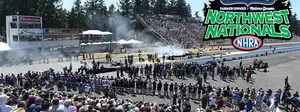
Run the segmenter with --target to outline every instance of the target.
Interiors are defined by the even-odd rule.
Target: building
[[[47,53],[47,57],[57,57],[57,55],[61,55],[63,51],[69,51],[74,52],[78,54],[79,52],[78,48],[79,46],[79,38],[82,33],[82,29],[55,28],[43,28],[43,21],[42,17],[34,16],[15,15],[6,16],[6,37],[7,43],[11,49],[7,55],[9,57],[15,59],[15,58],[26,57],[26,55],[30,55],[34,57],[38,56],[44,53]]]
[[[6,16],[6,32],[7,44],[13,49],[35,48],[42,47],[42,48],[46,47],[50,47],[65,46],[79,45],[79,38],[76,38],[77,35],[81,35],[82,33],[82,29],[76,29],[54,28],[43,28],[42,19],[42,17],[34,16],[13,15],[11,16]]]

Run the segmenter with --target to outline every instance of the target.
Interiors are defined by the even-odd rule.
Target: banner
[[[20,16],[19,19],[20,22],[41,22],[41,17],[37,17],[27,16]]]
[[[80,29],[44,29],[44,33],[47,34],[77,34],[82,33],[82,30]]]
[[[38,35],[43,34],[43,29],[19,29],[18,31],[19,35]]]
[[[65,29],[65,33],[70,34],[75,34],[82,33],[82,30],[74,29]]]
[[[63,32],[63,30],[61,29],[45,29],[45,34],[62,34]]]
[[[113,82],[113,80],[102,80],[102,86],[111,86]]]

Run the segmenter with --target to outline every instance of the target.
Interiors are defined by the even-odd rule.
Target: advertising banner
[[[75,34],[82,33],[82,30],[74,29],[65,29],[65,33],[70,34]]]
[[[232,40],[232,44],[236,49],[244,51],[250,51],[259,49],[263,44],[263,39],[268,38],[285,40],[289,40],[292,38],[292,34],[290,28],[291,23],[289,19],[291,15],[290,6],[288,5],[290,1],[284,2],[272,0],[215,0],[210,2],[209,6],[204,7],[204,14],[206,15],[204,20],[204,24],[207,28],[203,38],[205,41],[215,39],[226,39],[230,38]]]
[[[43,33],[48,34],[62,34],[63,33],[62,29],[44,29],[45,32]]]
[[[27,16],[20,16],[19,19],[20,22],[41,22],[41,17],[37,17]]]
[[[77,34],[82,33],[82,30],[78,29],[44,29],[44,33],[47,34]]]
[[[43,34],[43,29],[19,29],[18,33],[20,34],[18,35],[39,35]]]

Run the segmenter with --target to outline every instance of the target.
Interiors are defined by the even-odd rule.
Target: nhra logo
[[[239,50],[246,51],[251,51],[256,50],[262,47],[263,43],[263,39],[269,38],[276,39],[284,40],[288,40],[292,39],[291,23],[290,19],[291,13],[289,0],[210,0],[210,4],[204,8],[205,20],[204,18],[203,24],[206,28],[206,33],[205,31],[203,41],[209,40],[224,39],[232,38],[232,43],[233,47]]]
[[[232,45],[237,49],[244,51],[250,51],[255,50],[260,48],[263,44],[262,40],[258,37],[249,35],[244,35],[246,36],[241,36],[236,38],[232,41]]]
[[[220,0],[222,4],[226,5],[230,5],[243,4],[248,5],[255,4],[270,5],[271,5],[275,3],[275,0]]]

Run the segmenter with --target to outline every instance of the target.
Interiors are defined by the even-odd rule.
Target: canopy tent
[[[119,42],[111,41],[113,42],[101,42],[87,43],[83,43],[79,44],[82,46],[89,45],[98,45],[111,44],[115,44]]]
[[[88,31],[83,31],[83,33],[81,34],[86,35],[112,35],[112,33],[110,32],[103,32],[99,30],[86,30]]]
[[[11,50],[11,48],[8,44],[1,42],[0,43],[0,51],[4,51]]]
[[[79,45],[83,46],[88,45],[86,43],[82,43]]]
[[[97,42],[93,43],[93,45],[100,45],[104,43],[101,42]]]
[[[112,33],[110,32],[102,32],[103,35],[112,35]]]
[[[128,43],[133,44],[142,44],[143,42],[136,40],[132,39],[128,41]]]
[[[142,44],[143,42],[136,40],[132,39],[128,41],[121,39],[123,40],[119,40],[118,43],[121,44]]]
[[[129,44],[129,42],[123,39],[120,40],[116,42],[120,43],[118,44]]]

